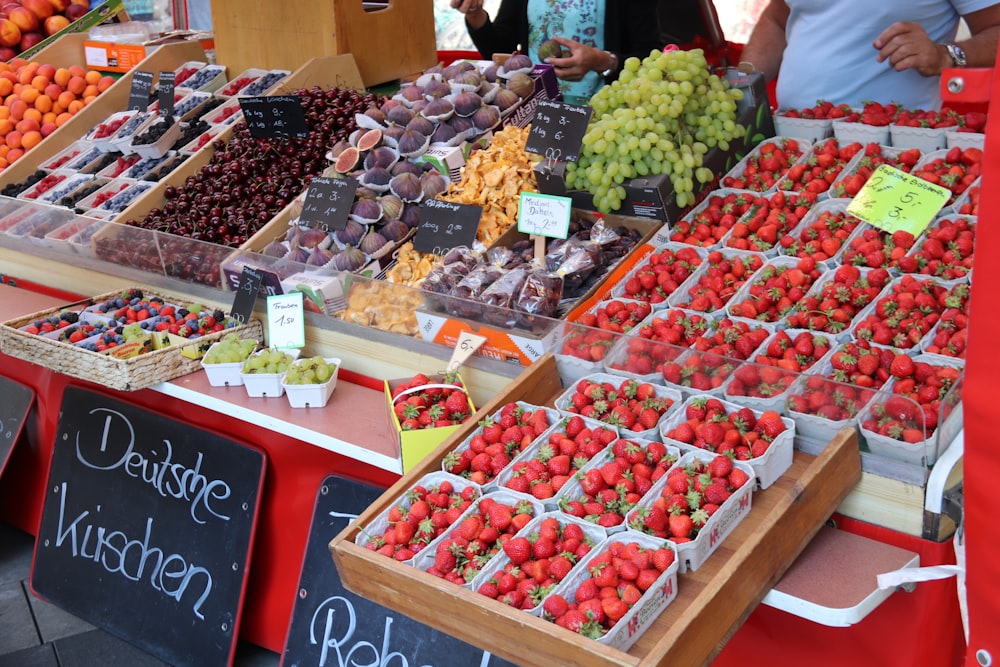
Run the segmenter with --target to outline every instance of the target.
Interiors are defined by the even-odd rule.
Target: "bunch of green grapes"
[[[251,356],[243,362],[242,372],[246,374],[280,374],[286,372],[290,364],[294,361],[294,357],[290,354],[280,350],[268,348],[261,351]]]
[[[209,349],[203,358],[204,364],[227,363],[238,363],[247,359],[257,347],[257,341],[250,339],[240,339],[237,333],[229,333]]]
[[[624,182],[630,178],[667,173],[674,188],[677,205],[683,208],[695,202],[696,187],[713,179],[712,171],[702,166],[704,156],[713,146],[728,151],[729,143],[745,131],[737,122],[737,102],[744,96],[741,90],[730,87],[727,81],[711,72],[701,49],[665,52],[655,51],[642,60],[634,57],[627,59],[617,80],[599,90],[590,100],[594,113],[584,138],[578,162],[566,164],[566,184],[571,189],[585,189],[593,195],[596,209],[607,212],[619,209],[625,197]]]
[[[323,384],[330,380],[337,369],[336,364],[329,363],[326,359],[320,356],[315,356],[305,359],[299,359],[289,367],[284,380],[286,384],[302,385],[313,384]]]

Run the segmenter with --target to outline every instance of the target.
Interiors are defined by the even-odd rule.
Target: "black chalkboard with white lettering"
[[[64,393],[31,575],[31,588],[37,595],[174,666],[229,665],[235,646],[265,467],[265,456],[261,451],[97,392],[70,385]]]
[[[34,399],[34,392],[31,388],[5,377],[0,376],[0,476],[2,474],[14,445],[17,440]]]
[[[383,489],[332,475],[324,480],[319,489],[291,621],[281,662],[282,667],[349,667],[355,665],[391,665],[395,667],[512,667],[511,663],[350,592],[342,584],[328,547],[329,542],[382,494]]]

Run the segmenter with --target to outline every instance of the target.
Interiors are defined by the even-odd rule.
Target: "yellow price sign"
[[[891,233],[902,230],[917,236],[927,227],[951,196],[949,190],[887,165],[882,165],[877,168],[847,208],[847,212],[878,228]]]

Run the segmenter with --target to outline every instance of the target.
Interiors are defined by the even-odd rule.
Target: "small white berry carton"
[[[285,373],[264,373],[244,372],[241,367],[240,373],[247,395],[254,398],[281,397],[284,392],[283,378]],[[294,359],[299,356],[300,349],[288,349],[283,350]],[[260,354],[265,350],[260,350],[251,355],[248,359]]]
[[[447,540],[466,519],[480,512],[480,506],[486,498],[511,507],[518,513],[530,515],[532,519],[545,513],[545,507],[541,502],[506,490],[496,490],[486,493],[485,489],[483,494],[473,502],[471,506],[461,515],[451,528],[443,533],[415,556],[412,562],[413,566],[425,572],[433,568],[435,563],[437,548],[443,541]],[[477,567],[470,563],[470,575],[474,570],[477,575],[490,561],[485,561]],[[496,540],[494,557],[502,553],[501,542]],[[463,587],[472,589],[471,582],[476,577],[469,578],[466,574],[467,580]]]
[[[776,134],[780,136],[793,137],[815,142],[833,136],[833,119],[790,117],[786,115],[788,109],[779,109],[773,116]]]
[[[981,188],[981,177],[976,179],[952,204],[952,209],[955,213],[976,216],[978,215],[978,198]],[[972,199],[975,195],[976,199]]]
[[[785,429],[775,437],[762,455],[744,460],[754,471],[758,485],[762,489],[766,489],[779,479],[792,465],[794,454],[795,422],[787,417],[780,417]],[[714,397],[706,396],[692,396],[671,417],[661,423],[660,429],[663,442],[678,447],[682,452],[695,451],[702,449],[692,444],[683,442],[667,436],[671,431],[681,424],[687,421],[687,410],[689,406]],[[719,399],[727,413],[731,415],[745,407],[736,403]],[[749,408],[756,418],[760,418],[764,411]]]
[[[481,422],[478,427],[457,446],[442,459],[442,470],[468,478],[471,471],[456,472],[448,469],[450,459],[458,460],[469,449],[474,438],[481,435],[485,427]],[[543,411],[549,426],[539,437],[560,422],[564,417],[559,411],[553,408],[539,406],[520,401],[516,402],[517,410],[522,413],[528,412]],[[498,490],[498,481],[495,477],[482,484],[484,491],[491,492]],[[489,419],[495,422],[500,420],[501,410],[490,415]],[[520,452],[515,450],[510,456],[510,466]]]
[[[205,359],[213,349],[220,345],[220,341],[212,344],[200,360],[200,364],[205,372],[210,385],[215,387],[230,386],[243,386],[243,377],[241,370],[244,359],[236,362],[205,363]]]
[[[692,209],[682,216],[680,221],[689,223],[694,221],[708,209],[719,204],[723,200],[731,195],[749,197],[751,202],[761,194],[758,192],[740,189],[722,187],[712,191]],[[676,225],[664,225],[653,237],[650,243],[660,245],[677,241],[672,241],[671,237],[674,233]],[[700,246],[706,250],[718,249],[722,242],[721,235],[716,241]],[[738,219],[741,215],[733,215]]]
[[[958,147],[963,149],[968,148],[977,148],[983,150],[985,143],[985,134],[976,132],[963,132],[951,130],[945,132],[946,148]]]
[[[221,65],[200,63],[193,61],[186,63],[177,69],[175,73],[192,66],[197,67],[198,71],[177,85],[177,91],[197,91],[213,93],[226,84],[226,68]]]
[[[769,145],[776,145],[783,149],[788,150],[793,142],[797,147],[797,155],[790,159],[788,168],[779,174],[775,174],[775,184],[764,190],[757,190],[753,188],[745,188],[756,192],[769,195],[777,191],[777,186],[794,164],[807,158],[813,147],[813,141],[784,136],[775,136],[759,144],[728,172],[723,176],[720,182],[727,188],[727,178],[737,178],[743,176],[750,162],[764,153],[764,148]]]
[[[768,259],[763,253],[741,250],[733,248],[719,248],[717,252],[726,260],[733,262],[740,261],[743,265],[744,273],[730,293],[725,296],[719,296],[722,303],[721,307],[704,310],[700,307],[692,307],[694,299],[698,296],[699,292],[701,279],[711,271],[723,265],[722,261],[712,265],[707,261],[702,263],[691,276],[690,281],[670,295],[667,301],[668,307],[673,307],[700,312],[717,319],[723,318],[726,314],[725,307],[743,284],[753,279],[754,274],[764,266]]]
[[[603,359],[584,358],[578,355],[588,353],[590,347],[595,346],[602,349],[605,355],[616,340],[625,334],[585,325],[575,321],[564,323],[556,358],[557,367],[564,384],[572,383],[589,374],[603,371]],[[619,298],[601,300],[583,313],[595,315],[614,301],[634,308],[642,303],[633,299]]]
[[[645,299],[630,295],[627,291],[630,280],[644,273],[652,266],[653,258],[668,253],[676,253],[680,251],[691,252],[697,257],[697,265],[691,267],[691,274],[704,263],[709,252],[703,248],[682,243],[667,242],[656,247],[652,253],[634,267],[616,283],[612,287],[610,292],[611,296],[617,299],[625,299],[648,302],[654,311],[663,309],[668,307],[668,297],[675,293],[685,290],[689,284],[691,275],[687,277],[668,292],[660,288],[659,300]]]
[[[129,152],[134,152],[144,159],[164,157],[176,141],[180,138],[182,130],[181,123],[173,118],[159,117],[141,128],[132,138],[129,145]],[[155,140],[142,143],[136,143],[145,137],[146,133],[158,130],[162,132]]]
[[[846,238],[842,239],[839,250],[833,255],[819,263],[825,268],[836,268],[840,263],[840,259],[845,249],[854,237],[866,226],[864,222],[858,218],[847,214],[847,208],[853,199],[847,198],[829,197],[814,204],[799,223],[784,236],[792,238],[792,243],[789,247],[785,247],[779,238],[778,248],[780,256],[795,257],[808,240],[814,226],[823,216],[832,215],[844,220],[844,226],[850,228]],[[854,157],[845,170],[853,163],[857,156]]]
[[[409,510],[415,499],[414,490],[418,487],[431,491],[440,490],[442,484],[449,484],[455,494],[469,493],[474,501],[483,495],[482,487],[466,479],[445,472],[435,471],[418,478],[412,487],[403,492],[398,498],[384,510],[374,517],[371,522],[360,528],[354,540],[359,546],[367,547],[372,540],[379,539],[392,524],[390,516],[395,508],[401,509],[404,513]],[[412,558],[400,561],[412,565],[416,554]],[[462,513],[459,513],[452,522],[445,529],[455,524]],[[428,548],[435,540],[430,540],[423,548]]]
[[[98,158],[102,152],[94,146],[91,142],[81,139],[74,142],[51,158],[41,163],[40,168],[47,170],[53,170],[64,168],[76,171],[90,162]]]
[[[880,126],[871,125],[861,122],[841,120],[833,120],[833,134],[840,141],[845,143],[860,142],[865,145],[875,143],[887,146],[891,144],[891,132],[888,125]]]
[[[945,148],[947,144],[947,131],[943,128],[916,127],[892,124],[889,126],[891,144],[896,147],[905,148],[918,148],[923,152],[927,152]]]
[[[592,470],[596,470],[616,459],[614,449],[620,446],[637,448],[643,452],[644,463],[654,469],[653,484],[679,459],[682,453],[675,445],[663,443],[659,441],[622,435],[612,446],[586,464],[576,475],[562,487],[555,497],[556,503],[560,510],[576,516],[571,510],[570,504],[577,502],[585,503],[593,501],[584,491],[582,481]],[[638,494],[633,503],[628,497],[619,496],[623,507],[629,506],[621,513],[622,521],[616,525],[603,525],[609,535],[627,529],[624,517],[630,509],[641,501],[652,488],[642,489],[637,487],[634,492]],[[647,452],[651,444],[664,449],[666,453],[657,464],[650,463],[650,458]],[[599,515],[587,514],[581,518],[601,526]],[[662,472],[656,473],[656,469],[662,468]]]
[[[584,537],[582,541],[587,554],[581,554],[579,549],[573,557],[576,561],[563,580],[571,578],[580,568],[587,555],[608,537],[606,529],[594,524],[558,511],[550,511],[538,515],[516,533],[515,537],[524,537],[531,540],[532,536],[538,535],[543,522],[554,520],[559,524],[560,538],[564,532],[566,527],[571,524],[579,527]],[[511,559],[502,550],[487,563],[471,582],[471,589],[479,593],[480,588],[511,565]],[[542,600],[538,604],[524,611],[536,616],[541,614]]]
[[[604,372],[646,382],[663,383],[661,368],[663,363],[677,359],[694,343],[697,337],[709,330],[716,318],[712,315],[678,308],[669,308],[665,310],[654,311],[628,333],[622,336],[612,345],[604,359]],[[641,336],[644,327],[656,325],[658,320],[669,322],[671,318],[682,319],[690,324],[685,329],[690,329],[691,335],[689,340],[674,344]]]
[[[340,358],[326,357],[326,363],[334,366],[334,371],[330,378],[324,383],[304,384],[292,384],[287,382],[287,374],[281,379],[285,395],[292,408],[324,408],[335,389],[341,363]],[[305,359],[297,359],[292,365],[303,363]]]
[[[627,651],[676,597],[678,589],[679,558],[676,545],[671,542],[632,531],[626,531],[611,535],[587,555],[578,567],[554,589],[550,595],[561,595],[569,602],[576,603],[576,591],[583,582],[592,576],[588,568],[591,562],[601,554],[609,550],[612,544],[638,544],[645,550],[655,551],[661,548],[670,549],[674,555],[673,561],[622,617],[603,635],[594,639],[600,643],[622,651]],[[541,616],[550,620],[546,613],[542,611]]]
[[[745,473],[749,479],[738,489],[715,511],[693,539],[687,542],[675,543],[678,554],[679,572],[684,574],[689,570],[698,570],[710,556],[751,510],[752,494],[756,487],[756,478],[752,467],[743,462],[737,461],[733,465]],[[641,502],[626,515],[626,523],[629,528],[621,535],[627,535],[633,532],[650,534],[649,530],[644,527],[643,516],[660,497],[667,486],[669,471],[654,486]],[[716,455],[704,450],[693,449],[683,454],[672,468],[679,468],[700,462],[708,464]]]
[[[147,112],[131,110],[111,114],[103,121],[89,131],[82,139],[90,142],[104,152],[109,152],[118,150],[115,144],[115,140],[121,140],[122,130],[127,130],[124,136],[126,140],[130,139],[133,132],[143,123],[147,121],[151,115]],[[112,132],[108,133],[106,129],[121,122]]]
[[[554,400],[554,408],[568,415],[580,413],[572,408],[572,398],[576,391],[577,384],[584,381],[603,383],[608,383],[614,387],[614,391],[620,394],[623,387],[627,389],[629,385],[636,386],[643,383],[634,379],[606,373],[595,373],[586,376],[570,387]],[[683,400],[683,396],[679,390],[650,382],[656,399],[669,401],[669,405],[660,417],[660,422],[674,412]],[[658,424],[648,428],[642,428],[638,422],[630,429],[617,424],[619,432],[622,437],[655,440],[659,438]],[[603,417],[597,419],[607,424],[610,417],[610,411]],[[612,400],[608,396],[605,400]]]
[[[890,398],[907,401],[905,406],[919,416],[923,408],[911,399],[894,395],[894,388],[898,381],[894,377],[885,386],[868,404],[859,416],[860,431],[870,452],[877,455],[915,465],[930,466],[934,464],[941,452],[941,446],[947,447],[948,442],[942,442],[937,435],[943,430],[952,432],[951,423],[961,419],[960,396],[956,395],[955,401],[942,397],[938,415],[939,424],[932,428],[925,426],[922,416],[909,423],[924,433],[924,438],[915,442],[906,442],[901,434],[899,438],[891,437],[866,428],[866,421],[870,419],[878,419]],[[935,355],[920,354],[914,357],[914,363],[920,362],[957,369],[960,374],[965,367],[962,360]],[[956,383],[960,383],[961,379],[956,379]]]

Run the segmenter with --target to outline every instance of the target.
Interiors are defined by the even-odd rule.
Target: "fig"
[[[445,192],[448,188],[448,182],[443,175],[433,169],[424,173],[419,177],[424,198],[431,199]]]
[[[415,85],[410,85],[401,89],[399,93],[394,98],[399,99],[407,106],[412,106],[412,104],[419,100],[424,99],[424,93],[422,87]]]
[[[392,194],[385,194],[380,197],[378,201],[382,209],[384,218],[389,219],[397,219],[402,213],[404,203],[400,198]]]
[[[498,84],[486,82],[484,81],[475,91],[482,99],[484,104],[492,103],[501,88]]]
[[[498,78],[497,74],[498,70],[498,66],[496,64],[492,64],[483,71],[483,78],[487,81],[492,82],[496,82]]]
[[[446,81],[434,80],[425,87],[425,94],[431,98],[441,98],[451,94],[452,92],[451,86]]]
[[[332,257],[331,266],[340,271],[352,272],[362,267],[365,263],[366,259],[364,254],[358,248],[348,245],[341,251]]]
[[[508,79],[507,88],[523,99],[527,97],[533,93],[535,89],[535,82],[527,73],[516,73]]]
[[[439,123],[431,137],[431,144],[444,144],[449,145],[455,140],[456,134],[454,129],[449,125],[445,123]]]
[[[537,53],[539,61],[543,63],[547,62],[547,58],[565,58],[570,57],[571,53],[568,49],[553,39],[547,39],[540,44]]]
[[[502,72],[508,75],[521,71],[530,71],[533,66],[533,64],[528,56],[524,54],[515,54],[506,60],[502,66]]]
[[[297,244],[299,247],[311,250],[328,244],[328,235],[326,232],[316,228],[309,228],[301,231],[297,238]]]
[[[359,183],[363,186],[378,193],[384,192],[388,189],[391,176],[388,170],[379,167],[365,170],[358,178]]]
[[[408,107],[397,107],[387,112],[387,119],[392,125],[405,126],[416,114]]]
[[[422,113],[423,109],[427,106],[428,102],[425,98],[424,100],[420,100],[414,103],[411,109],[414,113],[418,115]]]
[[[335,239],[342,245],[350,245],[357,246],[369,228],[364,225],[349,218],[344,228],[334,232]]]
[[[375,256],[384,248],[389,244],[388,240],[381,234],[377,232],[371,232],[365,236],[361,243],[360,248],[364,253],[370,256]]]
[[[380,194],[373,190],[366,187],[358,187],[355,192],[355,199],[377,199]]]
[[[382,236],[390,241],[397,242],[401,241],[409,233],[410,229],[402,220],[396,219],[391,219],[378,230]]]
[[[358,165],[360,158],[360,153],[359,149],[353,146],[347,146],[337,157],[334,166],[335,170],[341,174],[347,174],[353,171]]]
[[[392,177],[404,173],[411,173],[417,176],[420,176],[423,170],[420,166],[412,162],[404,160],[401,160],[395,164],[391,170]]]
[[[406,157],[413,157],[418,156],[424,153],[429,145],[430,141],[429,136],[413,130],[406,129],[398,141],[397,147],[401,156]]]
[[[389,186],[390,191],[405,202],[419,202],[423,194],[420,179],[417,175],[410,173],[404,173],[392,177]]]
[[[498,107],[490,105],[481,108],[473,117],[473,124],[477,130],[484,132],[494,127],[500,120],[500,113]]]
[[[335,143],[330,149],[329,153],[334,159],[340,156],[343,152],[345,150],[352,147],[349,141],[345,139],[341,139]]]
[[[472,131],[474,132],[475,130],[472,119],[456,115],[447,121],[447,124],[455,130],[456,134],[465,137]]]
[[[358,127],[370,129],[379,129],[387,123],[386,115],[379,107],[372,106],[362,114],[355,114],[355,121]]]
[[[275,239],[270,242],[261,250],[261,254],[271,257],[279,258],[283,257],[288,253],[289,247],[285,242]]]
[[[501,111],[505,111],[516,105],[521,99],[519,95],[513,91],[507,88],[503,88],[498,91],[496,96],[493,101],[493,104],[497,106]]]
[[[438,98],[431,101],[425,106],[421,112],[423,118],[433,121],[440,121],[447,120],[455,111],[454,106],[450,100]]]
[[[411,229],[417,227],[420,223],[420,207],[414,204],[409,204],[404,207],[402,214],[399,219]]]
[[[382,140],[382,131],[379,129],[371,129],[364,132],[359,139],[357,145],[357,149],[363,152],[368,151],[378,146]]]
[[[473,69],[464,71],[452,79],[452,83],[464,85],[474,88],[478,87],[482,81],[482,78],[478,71]]]
[[[349,216],[350,219],[363,224],[373,224],[382,218],[383,211],[377,199],[358,199],[353,203]]]
[[[477,94],[473,92],[464,92],[456,95],[453,101],[455,112],[458,116],[465,117],[471,116],[482,107],[482,98]]]
[[[310,256],[310,251],[301,247],[294,247],[288,254],[285,259],[289,261],[305,264],[308,260]]]
[[[425,136],[429,136],[434,132],[435,124],[427,118],[421,115],[416,116],[407,124],[406,129],[408,130],[417,132]]]
[[[364,159],[364,168],[369,169],[375,167],[381,167],[389,170],[399,159],[398,153],[392,148],[385,146],[379,146],[367,153]]]
[[[306,263],[309,266],[318,266],[316,267],[324,266],[331,261],[334,255],[329,249],[316,248],[310,255]]]
[[[401,101],[390,98],[382,103],[382,105],[378,108],[386,115],[393,109],[401,106],[405,106]]]
[[[383,139],[387,145],[397,147],[399,137],[405,132],[405,127],[401,125],[391,125],[383,131]]]

